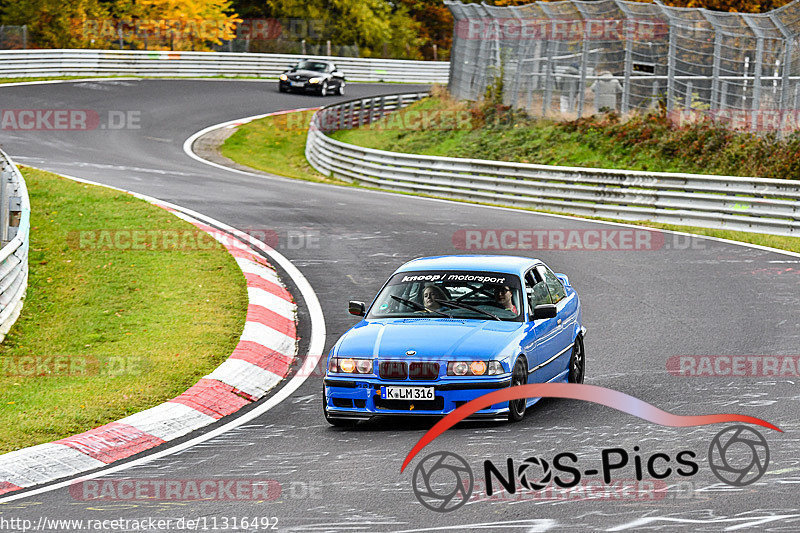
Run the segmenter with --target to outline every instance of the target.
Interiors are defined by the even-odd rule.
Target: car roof
[[[443,256],[426,257],[415,259],[406,263],[396,270],[396,272],[403,272],[423,270],[467,270],[497,272],[521,275],[535,264],[543,264],[540,260],[533,258],[502,255],[449,255]]]

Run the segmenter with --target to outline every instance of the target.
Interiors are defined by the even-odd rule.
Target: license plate
[[[291,82],[291,86],[294,87],[303,87],[305,84],[305,82]]]
[[[435,400],[434,387],[405,387],[383,386],[381,388],[381,398],[391,400]]]

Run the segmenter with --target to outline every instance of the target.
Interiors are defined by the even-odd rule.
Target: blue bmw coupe
[[[354,301],[349,302],[349,313],[363,318],[340,338],[328,355],[323,391],[323,411],[328,422],[336,426],[345,426],[380,415],[445,415],[466,402],[497,389],[529,383],[562,382],[583,383],[585,370],[584,338],[586,331],[582,324],[580,302],[566,275],[553,273],[541,260],[521,257],[480,255],[462,255],[421,258],[407,262],[394,272],[370,305]],[[471,418],[519,421],[536,399],[520,399],[491,406],[474,414]]]

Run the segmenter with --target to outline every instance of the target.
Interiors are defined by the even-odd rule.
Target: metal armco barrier
[[[331,60],[343,71],[347,79],[353,81],[386,81],[420,83],[448,83],[449,63],[440,62],[361,58],[243,53],[92,50],[14,50],[0,51],[0,77],[103,76],[193,77],[236,76],[275,78],[289,66],[304,58],[314,58]]]
[[[424,97],[426,93],[409,93],[354,100],[324,107],[315,114],[309,127],[305,154],[311,165],[324,175],[385,189],[450,198],[537,209],[570,214],[628,220],[643,220],[683,225],[795,236],[800,235],[800,184],[787,180],[553,166],[397,153],[360,147],[329,138],[324,132],[366,124]]]
[[[19,316],[26,292],[28,279],[28,258],[30,219],[30,203],[24,179],[13,162],[4,152],[0,149],[0,239],[2,243],[0,250],[0,341],[2,341]]]

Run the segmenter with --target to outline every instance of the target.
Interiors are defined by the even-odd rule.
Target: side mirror
[[[348,309],[350,314],[353,315],[362,317],[366,315],[365,303],[357,301],[349,301],[349,305]]]
[[[553,318],[557,316],[557,306],[554,304],[540,304],[535,307],[533,311],[533,320],[538,320],[550,318]]]

